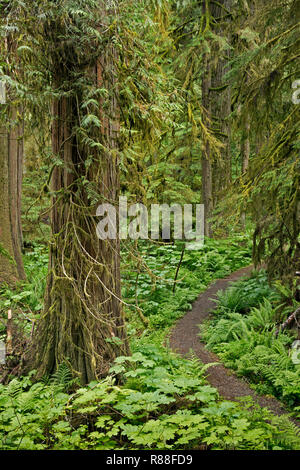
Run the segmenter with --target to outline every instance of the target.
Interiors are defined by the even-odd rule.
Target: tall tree
[[[204,227],[204,235],[209,237],[211,234],[211,225],[209,220],[212,215],[213,207],[213,194],[212,171],[212,163],[213,155],[211,147],[211,143],[208,134],[204,140],[201,163],[202,167],[202,202],[204,205],[205,214]],[[210,55],[208,51],[206,51],[203,56],[203,70],[204,70],[202,78],[202,105],[204,113],[204,117],[203,121],[206,128],[211,127],[212,116],[212,112],[210,92],[212,77]],[[205,24],[205,31],[210,29],[211,16],[210,6],[208,0],[206,0],[203,5],[203,16]]]
[[[250,131],[251,144],[255,149],[255,142],[259,151],[249,161],[248,169],[239,182],[239,198],[236,184],[227,204],[240,210],[247,209],[255,224],[253,253],[255,263],[265,262],[270,277],[278,277],[284,279],[292,285],[295,274],[299,269],[300,251],[299,235],[300,231],[299,204],[299,107],[292,101],[293,81],[298,77],[299,37],[299,0],[291,0],[287,2],[280,0],[267,4],[260,0],[251,3],[252,9],[238,33],[241,40],[247,45],[244,51],[235,57],[232,69],[236,78],[235,87],[238,91],[238,100],[241,105],[241,129],[245,136]],[[244,162],[244,170],[247,164],[248,157]]]
[[[7,103],[2,105],[0,137],[0,205],[1,209],[0,214],[0,282],[6,282],[13,285],[17,280],[21,280],[25,278],[21,251],[22,241],[21,216],[21,199],[23,156],[23,133],[22,110],[12,89],[7,88],[5,95]],[[16,50],[16,43],[10,34],[6,34],[2,46],[2,52],[5,57],[6,64],[3,71],[5,71],[7,76],[11,75],[12,79],[16,80],[17,70],[17,66],[15,62]],[[5,27],[2,23],[2,34],[6,33]],[[4,80],[1,86],[6,87]],[[7,18],[6,13],[3,17]]]
[[[54,163],[52,173],[51,189],[53,196],[51,214],[51,222],[53,237],[50,247],[49,275],[47,284],[44,310],[27,357],[27,367],[36,368],[38,376],[52,373],[60,362],[67,361],[83,383],[106,375],[112,362],[117,355],[128,353],[124,316],[122,308],[120,281],[120,249],[119,240],[98,240],[96,233],[97,222],[95,218],[97,203],[108,202],[117,206],[119,191],[119,112],[117,100],[117,89],[116,64],[118,59],[114,43],[116,30],[108,27],[109,14],[117,16],[117,11],[108,11],[104,2],[91,1],[78,3],[78,10],[74,11],[72,3],[65,5],[63,11],[56,10],[55,2],[49,2],[49,10],[44,25],[44,36],[51,58],[51,71],[55,96],[52,106],[52,146]],[[64,21],[66,13],[68,21]]]
[[[213,207],[213,195],[212,172],[212,160],[213,156],[209,139],[207,138],[204,143],[201,162],[202,166],[202,202],[204,205],[205,214],[204,227],[204,236],[210,237],[212,233],[211,230],[211,224],[209,220],[212,215]],[[204,59],[204,73],[202,79],[202,104],[205,117],[203,120],[206,127],[210,127],[211,117],[211,103],[210,98],[211,76],[211,68],[208,54],[205,54]]]
[[[211,236],[212,232],[210,219],[218,200],[218,196],[221,190],[228,186],[231,180],[231,158],[229,117],[231,109],[231,98],[230,87],[225,82],[224,77],[228,69],[229,53],[228,40],[229,36],[228,27],[228,17],[231,18],[230,8],[232,0],[223,0],[219,2],[213,2],[206,0],[203,4],[203,17],[205,26],[203,34],[204,38],[207,42],[206,50],[203,56],[202,97],[202,103],[204,115],[204,125],[208,131],[204,140],[204,148],[202,154],[202,199],[205,209],[205,236]],[[220,152],[216,152],[216,140],[222,147]],[[215,142],[211,137],[215,135]]]

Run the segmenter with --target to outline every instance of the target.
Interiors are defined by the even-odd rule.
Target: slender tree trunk
[[[230,49],[220,51],[215,51],[215,55],[217,59],[216,65],[212,67],[211,100],[213,128],[216,130],[216,135],[223,144],[221,152],[221,158],[215,160],[213,167],[213,194],[215,205],[217,202],[221,191],[228,187],[231,182],[231,133],[229,116],[231,112],[231,91],[230,86],[225,87],[226,85],[224,77],[228,70],[228,63],[230,59]],[[217,21],[214,28],[214,33],[225,38],[230,44],[230,30],[228,27],[230,19],[226,18],[231,8],[231,4],[232,0],[221,0],[220,2],[211,4],[211,18]]]
[[[218,201],[219,193],[231,183],[231,137],[229,116],[231,111],[231,92],[230,87],[226,87],[224,81],[224,76],[228,69],[228,63],[230,52],[226,51],[213,51],[205,55],[204,60],[204,66],[205,70],[202,83],[202,104],[207,114],[205,124],[215,132],[216,136],[223,144],[221,151],[221,158],[213,158],[212,151],[209,141],[206,139],[204,153],[202,159],[202,197],[205,208],[205,236],[211,236],[211,227],[208,220],[211,217],[213,209]],[[203,9],[204,16],[208,14],[213,25],[213,32],[221,36],[229,36],[227,16],[231,6],[231,0],[220,0],[220,2],[204,2]],[[212,59],[217,57],[217,61]]]
[[[205,216],[204,221],[204,236],[211,237],[211,224],[209,220],[212,215],[213,207],[212,177],[212,154],[210,144],[207,139],[204,143],[204,147],[202,153],[202,159],[201,163],[202,167],[202,201],[204,205]],[[211,84],[211,72],[209,58],[206,54],[204,61],[204,74],[202,80],[202,103],[205,114],[204,124],[208,127],[210,126],[211,114],[211,106],[209,93]]]
[[[241,143],[241,152],[242,174],[246,173],[248,169],[249,165],[250,155],[250,124],[249,115],[247,114],[245,119],[244,130]],[[241,217],[241,221],[244,228],[245,228],[246,224],[246,213],[242,211]]]
[[[249,117],[247,114],[245,121],[244,133],[242,138],[241,147],[242,167],[242,173],[245,173],[248,169],[249,165],[250,153],[250,124]]]
[[[13,285],[17,280],[25,279],[21,250],[22,242],[21,215],[21,200],[22,180],[23,158],[23,123],[20,122],[22,111],[19,107],[13,104],[3,105],[7,107],[8,111],[7,116],[7,122],[3,123],[0,129],[0,238],[0,282],[6,282]],[[6,43],[7,47],[8,56],[14,53],[14,44],[9,38]],[[8,104],[14,98],[7,93]]]
[[[76,129],[80,124],[78,120],[78,109],[82,101],[80,94],[69,98],[63,97],[53,102],[53,116],[52,143],[53,153],[63,161],[63,165],[55,166],[52,177],[52,190],[55,195],[52,202],[51,222],[53,235],[50,251],[49,272],[45,300],[45,307],[26,360],[25,370],[33,368],[37,370],[37,377],[53,373],[60,363],[67,362],[83,383],[105,376],[115,357],[129,352],[121,300],[120,273],[120,250],[119,239],[98,240],[96,232],[96,203],[91,203],[90,194],[94,191],[100,193],[100,202],[108,202],[117,207],[119,194],[119,162],[118,158],[119,112],[116,100],[112,92],[108,107],[104,110],[103,100],[100,100],[100,115],[101,127],[100,136],[95,136],[107,150],[87,147],[82,141]],[[92,69],[87,69],[87,77],[94,82],[96,88],[114,89],[116,85],[114,65],[116,58],[116,53],[111,45],[106,45],[102,55]],[[65,69],[56,76],[57,86],[64,81],[62,75],[68,73]]]

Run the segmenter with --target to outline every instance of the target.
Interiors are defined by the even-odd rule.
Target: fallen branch
[[[175,292],[177,279],[179,271],[183,258],[185,250],[185,245],[184,245],[182,250],[181,255],[178,266],[177,267],[174,280],[173,289],[173,295]]]
[[[298,307],[287,319],[284,323],[281,324],[277,330],[276,329],[275,336],[277,337],[280,331],[282,331],[295,321],[298,326],[299,326],[297,320],[297,315],[300,314],[300,307]]]

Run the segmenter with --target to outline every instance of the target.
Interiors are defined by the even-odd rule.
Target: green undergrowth
[[[300,418],[300,364],[295,363],[291,348],[292,343],[296,339],[295,332],[288,330],[281,331],[277,334],[278,327],[297,306],[296,301],[287,306],[284,297],[291,299],[293,295],[277,283],[273,287],[269,286],[265,272],[261,271],[252,274],[249,279],[238,281],[230,288],[224,292],[219,292],[218,299],[218,307],[215,311],[214,315],[202,329],[201,335],[206,342],[208,348],[217,353],[226,366],[235,370],[238,375],[246,377],[259,393],[272,395],[281,400],[290,408],[296,417]]]
[[[137,341],[137,348],[142,336],[152,341],[155,336],[158,342],[163,340],[167,329],[190,308],[191,304],[213,279],[224,277],[231,272],[251,262],[251,242],[248,235],[235,235],[228,239],[220,240],[207,239],[202,249],[198,250],[186,250],[177,276],[175,292],[173,292],[175,274],[180,260],[183,243],[157,245],[152,243],[140,241],[137,252],[133,259],[131,250],[125,245],[122,250],[122,292],[128,319],[128,329],[133,349]],[[46,245],[33,243],[30,250],[26,250],[23,258],[27,281],[18,283],[15,289],[2,284],[0,292],[0,339],[5,340],[5,324],[7,317],[7,310],[12,309],[15,320],[26,334],[31,330],[32,322],[38,320],[43,307],[44,294],[48,269],[48,251]],[[137,305],[149,322],[146,328],[140,320],[136,307]]]
[[[32,384],[30,377],[12,380],[8,386],[0,385],[0,444],[2,449],[64,449],[68,450],[83,449],[218,449],[300,449],[300,440],[295,426],[285,418],[272,418],[266,410],[254,406],[246,399],[242,405],[226,401],[219,401],[216,390],[205,382],[203,366],[195,360],[187,361],[154,346],[143,347],[143,352],[136,353],[129,357],[118,357],[106,380],[91,383],[86,387],[74,389],[74,384],[65,365],[61,365],[54,378],[47,381]],[[115,373],[126,382],[121,386],[115,382]]]
[[[48,269],[48,249],[43,245],[37,244],[33,244],[30,251],[26,251],[23,257],[24,267],[26,275],[26,282],[19,282],[15,288],[5,285],[1,285],[0,290],[0,321],[0,340],[4,340],[6,332],[5,323],[7,319],[7,312],[10,308],[13,314],[13,318],[20,331],[24,331],[25,335],[29,333],[32,327],[32,322],[38,319],[43,307],[43,298],[46,284],[46,280]]]
[[[129,324],[129,332],[131,336],[131,343],[133,350],[139,350],[141,342],[161,344],[170,328],[178,318],[191,308],[193,302],[198,296],[214,279],[223,278],[238,269],[251,263],[251,242],[247,235],[236,235],[230,238],[221,240],[206,239],[204,246],[198,250],[186,250],[180,263],[183,244],[179,242],[173,245],[156,245],[145,242],[140,244],[139,253],[140,259],[138,270],[129,259],[123,269],[123,298],[132,308],[127,307]],[[141,321],[136,309],[138,305],[148,322],[147,328]],[[179,266],[178,273],[174,288],[175,275]]]
[[[91,383],[81,388],[65,364],[61,364],[54,376],[37,383],[33,382],[34,370],[29,376],[19,379],[13,378],[8,385],[0,385],[0,449],[117,449],[300,449],[300,440],[296,427],[285,418],[272,417],[267,411],[253,404],[250,399],[244,399],[241,404],[220,400],[216,389],[210,386],[205,379],[207,367],[194,358],[189,361],[174,354],[163,345],[166,335],[176,319],[183,315],[197,296],[213,279],[223,277],[242,266],[250,263],[251,246],[247,238],[240,236],[228,240],[216,241],[208,240],[202,250],[185,252],[179,269],[175,292],[173,292],[174,280],[181,254],[182,245],[154,246],[143,242],[139,249],[138,277],[136,266],[123,249],[123,293],[128,319],[128,330],[133,354],[129,357],[117,357],[106,380]],[[42,247],[38,247],[27,255],[26,268],[28,276],[24,296],[17,297],[22,291],[21,286],[15,291],[4,289],[1,295],[1,308],[5,309],[12,304],[28,315],[38,316],[42,307],[42,295],[47,267],[47,255]],[[137,306],[149,323],[147,327],[141,321]]]

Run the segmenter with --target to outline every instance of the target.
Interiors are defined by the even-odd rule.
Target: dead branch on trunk
[[[300,314],[300,307],[298,307],[287,319],[284,323],[281,324],[277,330],[276,330],[275,334],[276,338],[281,330],[282,331],[292,324],[294,322],[296,323],[299,328],[299,325],[297,319],[297,315]]]

